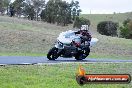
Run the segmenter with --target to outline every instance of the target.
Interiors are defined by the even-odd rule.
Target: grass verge
[[[122,56],[124,55],[120,55],[110,54],[112,55],[108,54],[96,53],[92,53],[86,58],[90,58],[103,59],[115,59],[119,60],[117,59],[122,60],[132,60],[132,56],[130,55],[131,56],[127,55]]]
[[[87,58],[101,59],[114,59],[127,60],[131,60],[132,58],[131,56],[126,56],[118,55],[118,56],[113,54],[113,55],[104,54],[98,53],[90,53],[90,54]],[[27,52],[23,53],[16,53],[18,52],[14,53],[6,52],[3,53],[4,52],[0,53],[0,56],[45,56],[48,54],[44,53],[25,53]]]
[[[0,56],[46,56],[46,54],[42,53],[15,53],[5,52],[3,53],[4,52],[0,53]]]
[[[82,86],[79,86],[76,81],[75,78],[79,64],[62,64],[50,65],[47,64],[43,65],[23,65],[1,66],[0,69],[0,88],[70,88],[82,88]],[[88,75],[93,73],[96,74],[124,74],[126,73],[132,75],[132,67],[131,63],[93,63],[89,63],[87,64],[82,64]],[[128,84],[88,84],[83,86],[83,88],[130,88],[132,87],[132,83]]]

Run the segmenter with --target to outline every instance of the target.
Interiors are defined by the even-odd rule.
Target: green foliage
[[[11,17],[15,15],[15,11],[14,6],[13,4],[10,4],[9,11],[9,16]]]
[[[79,28],[80,29],[82,25],[86,25],[90,26],[90,20],[87,19],[82,17],[81,18],[77,17],[76,18],[76,19],[74,23],[73,28]]]
[[[130,19],[125,20],[123,23],[123,25],[124,26],[120,27],[120,36],[128,39],[132,39],[132,20]]]
[[[70,4],[71,9],[72,19],[73,20],[75,21],[75,18],[80,15],[81,9],[79,9],[80,5],[79,7],[79,2],[77,1],[74,2],[74,0],[72,0]]]
[[[24,8],[24,12],[23,10],[25,16],[30,20],[36,19],[33,17],[35,17],[35,13],[33,5],[28,5]]]
[[[16,0],[11,4],[10,13],[12,14],[11,16],[15,15],[14,14],[18,16],[19,18],[22,14],[25,18],[27,18],[31,20],[39,20],[39,18],[43,21],[50,23],[54,23],[53,24],[57,23],[57,25],[65,26],[71,23],[73,23],[74,20],[75,22],[75,18],[79,16],[81,11],[79,4],[79,2],[77,1],[71,1],[71,3],[69,3],[63,0],[50,0],[46,3],[45,4],[45,0]]]
[[[44,8],[45,4],[45,0],[31,0],[33,4],[35,15],[36,20],[38,20],[38,17],[43,8]]]
[[[2,15],[4,11],[3,4],[3,0],[0,0],[0,11]]]
[[[13,6],[17,16],[20,17],[22,15],[23,15],[29,19],[33,20],[33,19],[37,18],[35,19],[38,20],[38,17],[41,10],[42,12],[43,7],[44,9],[45,4],[45,0],[16,0],[12,3],[12,7]]]
[[[49,0],[46,5],[45,8],[41,13],[41,18],[42,20],[47,22],[50,23],[57,23],[57,25],[61,25],[64,26],[70,24],[68,23],[72,23],[72,22],[75,18],[77,15],[78,17],[81,10],[79,8],[79,2],[77,1],[74,2],[73,0],[71,3],[65,2],[67,1],[57,0]]]
[[[8,7],[11,0],[0,0],[0,11],[3,16],[4,14],[4,13],[7,9],[7,14],[8,12]]]
[[[22,12],[22,8],[24,7],[24,0],[15,0],[12,4],[16,13],[17,16],[20,16]]]
[[[132,20],[128,18],[129,19],[127,19],[123,21],[123,26],[125,26]]]
[[[100,22],[97,26],[97,30],[100,34],[110,36],[117,36],[117,30],[118,24],[111,21],[104,21]]]

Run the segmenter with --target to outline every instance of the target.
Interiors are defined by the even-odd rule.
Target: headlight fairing
[[[62,48],[63,47],[63,43],[58,40],[57,39],[57,43],[55,43],[59,46],[58,47]]]

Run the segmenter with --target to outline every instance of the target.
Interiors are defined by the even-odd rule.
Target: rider
[[[76,34],[80,34],[81,35],[82,43],[85,43],[87,41],[90,45],[91,38],[92,38],[90,33],[89,32],[89,26],[87,25],[82,25],[81,29],[78,31],[74,33]]]

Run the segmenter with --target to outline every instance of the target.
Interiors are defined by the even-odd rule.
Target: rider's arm
[[[76,34],[80,34],[80,31],[75,31],[77,32],[73,32]]]
[[[92,36],[91,35],[88,31],[87,35],[89,39],[87,40],[91,41]]]

